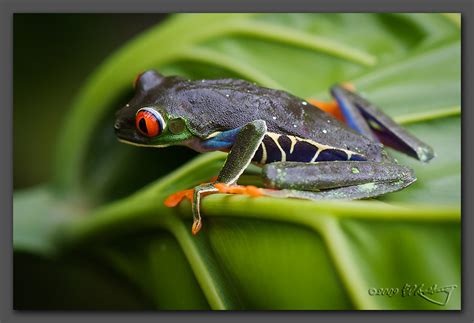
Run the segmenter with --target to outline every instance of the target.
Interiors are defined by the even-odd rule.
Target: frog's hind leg
[[[363,135],[375,141],[380,141],[385,144],[417,159],[423,162],[427,162],[434,157],[434,152],[432,148],[405,130],[386,114],[382,112],[379,108],[356,93],[344,86],[336,85],[331,88],[331,95],[335,98],[347,124],[352,128]]]
[[[271,188],[277,188],[281,190],[266,190],[263,195],[278,197],[291,197],[307,199],[358,199],[374,197],[402,189],[414,182],[416,178],[410,168],[392,163],[347,161],[302,163],[292,162],[277,162],[266,165],[263,169],[263,175],[265,186]]]
[[[331,115],[337,119],[343,122],[345,122],[344,116],[339,106],[337,101],[334,99],[330,101],[322,101],[311,98],[307,99],[309,103]],[[340,85],[347,89],[355,92],[355,86],[351,83],[345,83]]]

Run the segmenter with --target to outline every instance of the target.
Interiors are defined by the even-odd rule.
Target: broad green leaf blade
[[[308,309],[460,309],[460,253],[460,30],[456,18],[438,14],[193,14],[174,16],[166,23],[144,33],[115,53],[99,68],[79,94],[73,112],[68,118],[58,150],[57,173],[48,196],[32,193],[30,198],[15,196],[15,248],[50,255],[56,251],[91,250],[128,282],[134,284],[153,307],[159,309]],[[196,185],[216,175],[223,162],[223,154],[207,154],[177,168],[194,155],[178,148],[147,151],[117,143],[112,130],[113,114],[131,95],[130,84],[137,72],[154,67],[166,74],[178,74],[192,78],[240,77],[267,86],[284,89],[302,97],[328,98],[328,88],[335,82],[353,82],[359,91],[436,149],[437,159],[425,165],[393,151],[399,161],[415,169],[419,181],[405,190],[370,201],[320,202],[216,195],[207,197],[203,200],[204,228],[197,238],[190,235],[190,205],[186,202],[174,210],[164,207],[162,202],[169,193]],[[402,296],[404,284],[445,287],[456,284],[448,303],[441,305],[444,292],[429,296]],[[399,288],[399,294],[391,296],[370,295],[374,288]],[[54,215],[59,206],[64,207],[64,221],[56,221]],[[173,251],[161,251],[162,244]],[[130,247],[118,242],[125,238]],[[146,232],[147,239],[138,238]]]
[[[291,309],[313,310],[318,309],[353,309],[351,297],[347,293],[343,283],[333,265],[324,240],[320,235],[302,226],[297,226],[269,221],[236,219],[232,218],[208,219],[209,228],[207,231],[217,258],[228,273],[231,280],[239,282],[237,291],[245,300],[247,309],[263,309],[267,310],[278,309],[286,310]],[[305,259],[304,264],[300,260]]]
[[[50,187],[45,186],[19,192],[15,192],[14,197],[13,212],[14,216],[13,231],[14,246],[16,251],[27,251],[39,254],[51,254],[55,252],[57,248],[54,238],[58,231],[58,227],[67,222],[72,221],[76,213],[66,202],[57,198],[51,191]]]
[[[456,116],[406,125],[408,129],[431,144],[436,152],[436,158],[428,164],[422,164],[413,159],[399,153],[393,153],[401,163],[408,165],[414,169],[418,180],[412,185],[406,189],[394,194],[388,194],[380,198],[384,201],[391,202],[402,202],[414,204],[434,205],[432,204],[460,206],[461,202],[461,140],[460,117]]]
[[[440,309],[440,305],[433,302],[445,302],[449,294],[442,292],[431,295],[427,293],[425,299],[416,293],[415,287],[427,289],[436,284],[439,287],[455,285],[452,298],[442,309],[459,309],[461,305],[459,295],[461,294],[460,275],[461,243],[459,227],[457,222],[431,223],[420,221],[413,221],[408,223],[392,222],[388,226],[385,221],[351,220],[341,221],[344,235],[350,239],[349,254],[354,258],[365,279],[365,298],[373,298],[373,309],[392,308],[415,309]],[[394,288],[397,295],[391,296],[370,296],[369,289]],[[387,252],[392,257],[386,257]]]
[[[100,248],[98,256],[111,263],[114,268],[118,268],[123,275],[142,290],[148,299],[152,300],[155,307],[159,309],[169,309],[176,310],[187,309],[198,310],[209,309],[209,306],[187,261],[179,245],[171,235],[164,230],[157,236],[156,231],[146,235],[131,235],[123,239],[119,238],[109,247]],[[181,279],[169,279],[170,276],[176,276]],[[164,295],[163,290],[174,291]],[[134,241],[133,245],[128,241]]]

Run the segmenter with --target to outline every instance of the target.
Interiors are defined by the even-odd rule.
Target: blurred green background
[[[52,174],[54,150],[55,145],[61,135],[60,131],[66,116],[70,111],[74,97],[87,78],[104,59],[125,42],[145,29],[162,21],[167,14],[15,14],[14,19],[14,142],[14,189],[25,188],[48,180]]]
[[[460,251],[461,151],[460,16],[455,14],[208,14],[154,15],[18,15],[14,19],[14,309],[428,309],[432,310],[459,309],[461,302]],[[414,168],[419,180],[407,189],[369,201],[319,202],[216,195],[203,199],[204,229],[196,238],[190,235],[190,206],[188,202],[175,209],[165,208],[161,203],[168,194],[200,183],[217,174],[223,162],[223,154],[206,154],[190,161],[197,154],[185,148],[145,149],[118,143],[112,130],[113,113],[132,96],[131,83],[137,73],[153,67],[166,75],[179,74],[193,79],[231,77],[243,78],[269,87],[285,89],[304,98],[328,99],[328,87],[337,82],[353,81],[358,90],[435,149],[438,157],[427,166],[393,151],[400,162]],[[401,290],[406,283],[423,289],[455,285],[448,303],[446,293],[401,296]],[[371,289],[398,288],[400,293],[392,297],[369,295]]]
[[[126,41],[140,32],[164,19],[166,14],[31,14],[14,14],[14,66],[14,128],[14,160],[14,190],[23,189],[45,182],[51,178],[54,166],[54,150],[60,136],[64,120],[70,111],[74,97],[87,78],[103,60]],[[75,306],[81,306],[77,299],[64,298],[62,289],[69,284],[67,280],[61,281],[61,274],[68,273],[68,261],[51,265],[46,260],[28,253],[15,253],[15,286],[14,295],[16,308],[33,309],[51,309]],[[81,266],[80,274],[74,277],[75,285],[70,287],[75,289],[81,286],[77,278],[92,276],[96,273]],[[98,301],[107,304],[114,304],[114,297],[101,297]],[[115,290],[109,291],[110,286],[105,286],[111,296],[120,291]],[[43,292],[53,289],[48,298]],[[86,301],[84,308],[90,308],[90,301]],[[88,291],[87,296],[94,296],[95,292]],[[103,279],[112,273],[105,271]]]

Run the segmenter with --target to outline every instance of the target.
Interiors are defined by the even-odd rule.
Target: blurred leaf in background
[[[82,14],[15,14],[14,23],[14,163],[14,189],[25,188],[48,180],[53,172],[54,146],[61,134],[62,124],[70,110],[72,101],[78,90],[101,61],[122,44],[141,31],[163,20],[167,15],[120,14],[108,15]],[[30,166],[31,160],[35,161],[34,167]],[[32,143],[32,132],[35,139]]]
[[[461,309],[460,255],[461,143],[460,110],[460,16],[453,14],[183,14],[173,16],[137,36],[107,58],[77,91],[75,83],[63,81],[68,73],[65,67],[55,67],[58,74],[46,73],[50,81],[33,96],[24,83],[28,70],[15,68],[15,135],[15,188],[21,188],[44,178],[50,168],[52,175],[48,182],[34,188],[16,191],[14,199],[15,307],[21,309],[402,309]],[[218,153],[199,156],[185,148],[145,149],[117,143],[112,127],[114,112],[131,97],[131,81],[137,73],[150,68],[195,79],[233,77],[243,78],[265,86],[283,89],[301,97],[328,99],[327,89],[336,82],[352,82],[362,93],[436,150],[437,158],[429,164],[423,164],[394,152],[399,161],[415,169],[418,181],[407,189],[370,201],[320,202],[217,195],[204,198],[205,227],[197,238],[190,235],[190,206],[186,203],[175,209],[164,208],[162,201],[169,193],[198,184],[217,174],[225,156]],[[31,144],[29,111],[44,111],[37,122],[39,127],[46,127],[50,115],[55,126],[43,140]],[[95,34],[95,42],[85,44],[79,28],[77,37],[66,37],[63,46],[70,48],[77,46],[88,52],[109,50]],[[31,162],[33,153],[44,149],[43,164],[38,174]],[[15,33],[15,57],[27,54],[17,45],[23,33]],[[58,92],[53,86],[58,83],[69,90],[61,91],[61,105],[54,104]],[[134,26],[133,16],[122,16],[119,25]],[[27,27],[32,17],[21,23],[15,18],[15,31]],[[402,292],[407,285],[426,291],[411,294]],[[387,290],[397,291],[394,296],[376,294]],[[454,285],[450,294],[436,289]],[[140,23],[161,17],[145,15]],[[71,111],[68,102],[72,93],[76,94]],[[59,139],[53,150],[49,148],[53,137]],[[56,163],[49,165],[53,153]],[[19,173],[29,174],[21,180]]]

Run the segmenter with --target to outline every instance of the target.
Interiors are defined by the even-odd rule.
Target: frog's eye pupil
[[[146,124],[145,118],[141,118],[139,122],[139,128],[143,133],[148,134],[148,130]]]
[[[154,137],[159,135],[162,131],[164,127],[164,123],[163,119],[159,113],[149,108],[143,108],[138,111],[136,115],[136,127],[139,132],[143,135],[149,137]]]

